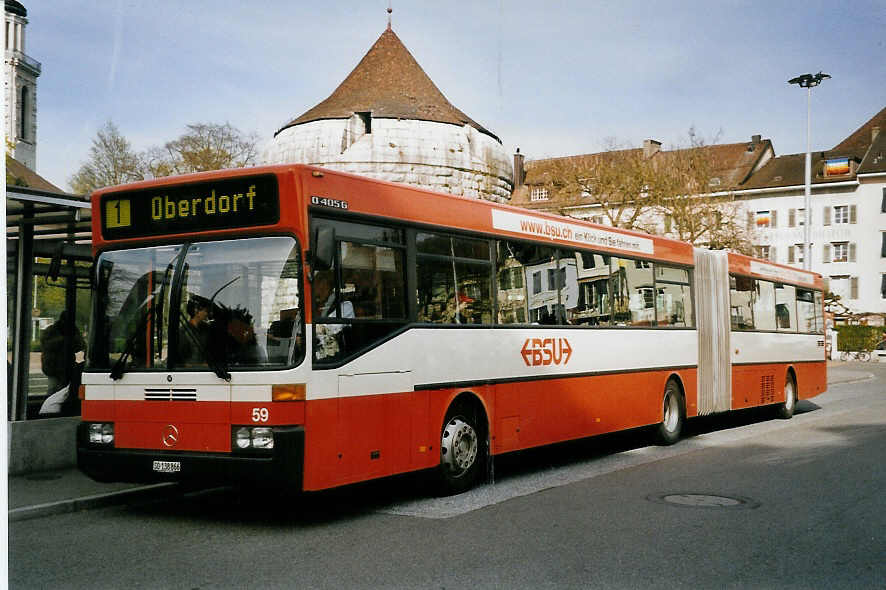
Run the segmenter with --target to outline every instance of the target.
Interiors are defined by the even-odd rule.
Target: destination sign
[[[274,175],[262,175],[175,186],[167,186],[129,192],[118,192],[102,196],[101,204],[102,235],[107,239],[115,239],[185,233],[273,224],[278,222],[280,217],[278,184]]]

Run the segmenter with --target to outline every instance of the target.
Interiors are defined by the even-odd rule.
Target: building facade
[[[7,141],[14,145],[13,157],[32,170],[36,169],[37,119],[37,79],[41,72],[41,64],[26,54],[25,47],[25,35],[27,23],[27,11],[22,4],[14,0],[5,0],[5,65],[4,91],[6,96],[5,129]]]
[[[509,198],[513,187],[511,157],[505,151],[498,137],[453,106],[425,73],[389,25],[358,65],[329,97],[279,129],[262,157],[266,164],[293,163],[311,164],[385,180],[415,185],[447,193],[502,202]]]
[[[867,321],[881,323],[886,315],[886,132],[886,111],[885,107],[831,150],[812,153],[811,210],[811,270],[823,274],[830,290],[841,299],[834,309],[845,318],[865,317]],[[771,142],[755,134],[747,144],[727,144],[704,147],[713,163],[708,190],[702,198],[713,199],[739,207],[756,256],[800,268],[804,266],[804,222],[805,153],[776,156]],[[606,224],[608,220],[600,200],[593,194],[558,193],[552,189],[550,176],[558,161],[570,159],[598,160],[603,154],[587,154],[525,163],[525,184],[515,190],[511,203],[533,209],[555,212]],[[659,142],[648,140],[636,152],[644,158],[660,159],[658,164],[668,166],[667,158],[676,152],[661,151]],[[644,226],[658,233],[675,237],[664,215]]]
[[[832,149],[812,153],[811,192],[811,246],[809,254],[812,270],[822,274],[827,279],[830,291],[841,298],[835,307],[840,315],[886,315],[886,137],[880,130],[886,128],[886,107]],[[805,217],[804,191],[805,181],[805,153],[775,157],[736,191],[736,198],[744,201],[748,212],[748,223],[756,226],[756,254],[779,263],[802,266],[806,255],[803,244]]]

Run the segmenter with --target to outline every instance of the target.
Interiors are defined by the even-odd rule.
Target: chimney
[[[660,151],[661,142],[651,139],[645,139],[643,145],[643,153],[645,158],[649,158]]]
[[[752,136],[751,140],[754,145],[760,144],[762,139],[761,135],[757,134],[756,135],[752,135]]]
[[[524,185],[525,179],[524,155],[520,153],[520,149],[518,147],[514,155],[513,178],[513,191]]]
[[[880,132],[880,127],[878,126],[873,126],[871,130],[871,138],[872,144],[874,140],[875,141],[878,136]]]

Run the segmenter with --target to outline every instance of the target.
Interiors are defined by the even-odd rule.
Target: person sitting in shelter
[[[71,373],[76,363],[76,353],[84,351],[86,347],[84,339],[75,324],[72,331],[73,335],[69,354],[65,355],[65,335],[67,328],[68,314],[64,309],[56,321],[44,330],[40,334],[41,356],[41,365],[42,371],[48,378],[47,396],[68,385]]]

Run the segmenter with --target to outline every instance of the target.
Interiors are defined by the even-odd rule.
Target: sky
[[[637,146],[648,138],[660,140],[665,148],[686,145],[690,128],[708,142],[743,142],[756,133],[772,140],[777,155],[806,152],[806,91],[785,81],[800,74],[823,71],[834,76],[812,91],[812,151],[831,149],[886,105],[886,0],[829,1],[729,0],[678,1],[514,0],[392,0],[392,29],[451,103],[498,136],[509,153],[518,148],[530,159],[595,152],[612,143]],[[243,132],[256,132],[265,143],[278,128],[328,97],[386,29],[388,0],[264,0],[257,2],[218,0],[21,0],[29,12],[25,53],[43,64],[37,88],[37,172],[66,191],[70,177],[86,159],[97,130],[111,120],[138,151],[178,138],[190,123],[230,123]]]

